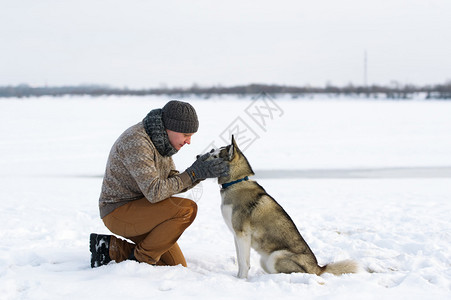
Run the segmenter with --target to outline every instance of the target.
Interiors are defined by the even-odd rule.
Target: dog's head
[[[246,176],[250,176],[255,175],[251,167],[246,158],[239,148],[232,134],[231,144],[225,146],[218,149],[213,149],[209,152],[210,156],[209,158],[221,158],[229,164],[229,176],[223,177],[218,177],[218,183],[221,184],[240,179]]]

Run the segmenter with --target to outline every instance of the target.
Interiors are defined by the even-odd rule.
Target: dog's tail
[[[327,264],[326,266],[322,267],[322,273],[330,273],[336,275],[340,275],[348,273],[355,273],[359,272],[360,267],[359,266],[355,261],[349,260],[343,260],[345,261],[334,262],[336,263]]]

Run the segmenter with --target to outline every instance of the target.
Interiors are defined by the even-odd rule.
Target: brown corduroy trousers
[[[111,237],[109,254],[111,259],[118,262],[128,259],[134,250],[134,257],[140,262],[159,265],[176,265],[180,264],[186,267],[186,261],[177,241],[186,228],[194,221],[197,213],[197,204],[193,201],[185,198],[175,197],[171,197],[157,203],[151,203],[145,198],[133,201],[116,209],[111,213],[104,217],[103,221],[105,225],[112,233],[126,238],[134,242],[134,244],[113,236]]]

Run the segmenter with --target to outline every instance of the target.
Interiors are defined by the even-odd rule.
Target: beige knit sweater
[[[154,203],[159,202],[192,186],[192,181],[187,173],[180,173],[175,170],[175,166],[172,158],[163,156],[158,152],[144,128],[142,122],[140,122],[125,131],[114,144],[110,152],[103,181],[99,202],[100,216],[103,218],[117,208],[132,201],[145,197],[149,202]]]

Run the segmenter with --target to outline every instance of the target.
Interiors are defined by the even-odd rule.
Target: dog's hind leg
[[[250,257],[251,239],[251,235],[242,232],[235,235],[235,242],[238,264],[239,269],[237,276],[240,278],[247,278],[250,267]]]
[[[260,261],[261,266],[266,272],[272,274],[279,273],[281,272],[276,269],[276,266],[277,262],[284,258],[286,255],[290,255],[290,252],[286,250],[281,250],[273,252],[271,254],[267,255],[262,255]]]
[[[295,254],[285,250],[277,252],[283,252],[273,257],[272,266],[274,273],[292,273],[294,272],[316,274],[319,275],[323,272],[321,268],[317,264],[315,258],[308,254]]]

